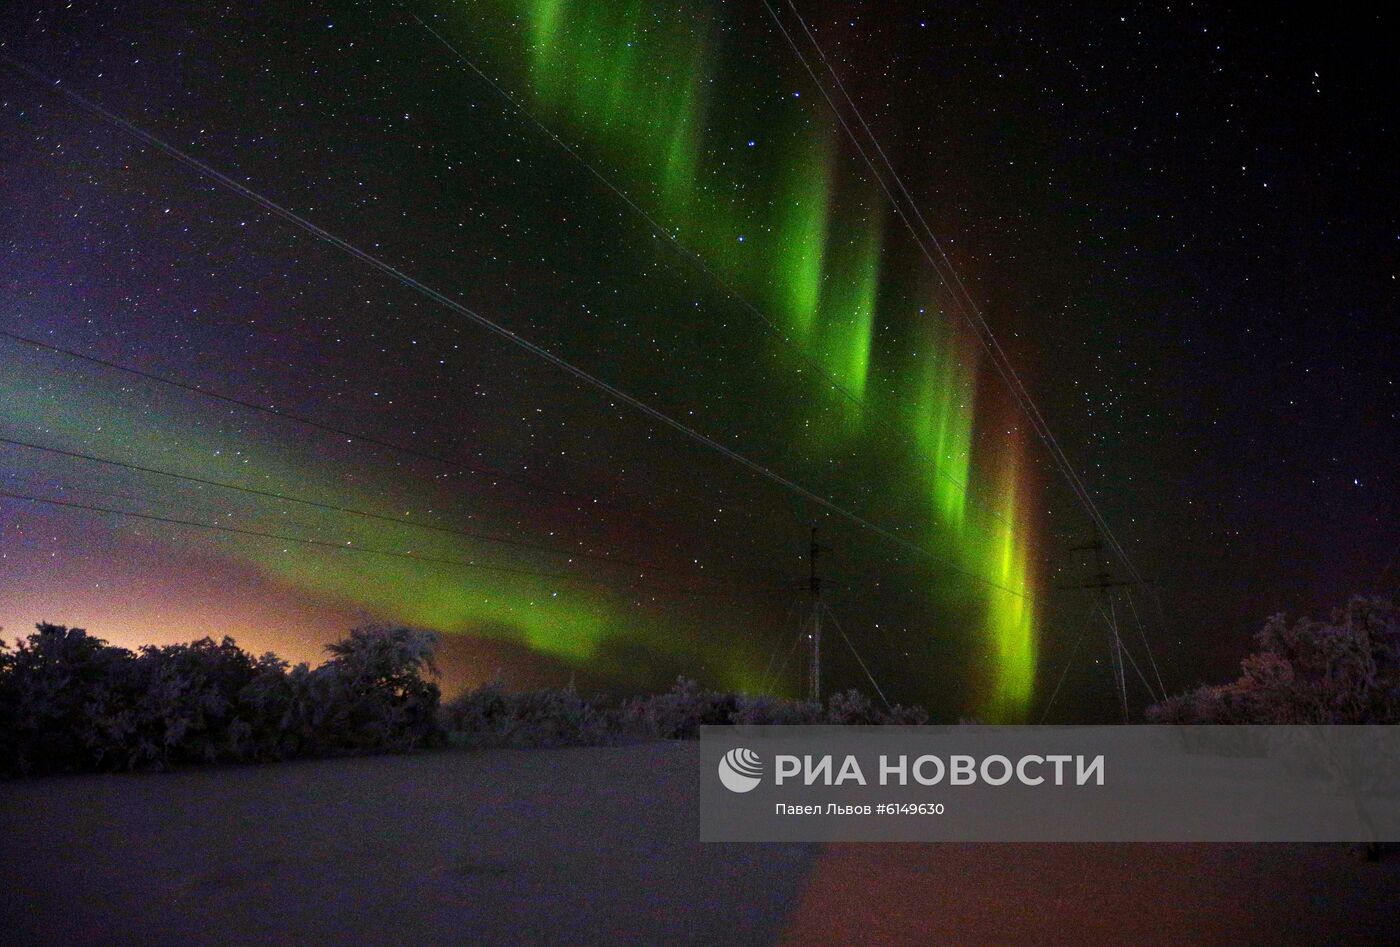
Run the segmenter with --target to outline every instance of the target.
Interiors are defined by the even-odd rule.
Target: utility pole
[[[808,695],[810,701],[819,703],[821,699],[821,654],[822,616],[824,605],[822,601],[823,581],[818,572],[818,561],[821,553],[825,549],[817,542],[817,528],[814,524],[811,529],[808,551],[809,567],[808,589],[810,594],[811,608],[809,620],[809,635],[810,649]]]
[[[1125,669],[1125,654],[1115,608],[1110,589],[1129,585],[1132,583],[1114,579],[1110,572],[1101,537],[1096,522],[1092,541],[1070,548],[1070,552],[1085,552],[1092,553],[1095,572],[1090,582],[1066,587],[1097,590],[1099,598],[1099,607],[1107,626],[1109,635],[1110,667],[1114,687],[1118,697],[1124,722],[1128,724],[1130,717],[1127,694],[1127,683]]]
[[[780,678],[791,657],[805,636],[808,647],[808,661],[806,694],[808,701],[820,704],[822,697],[822,641],[828,620],[831,627],[847,646],[877,695],[888,710],[894,710],[888,699],[826,600],[825,592],[840,585],[822,577],[819,570],[821,555],[831,549],[818,543],[818,530],[815,524],[811,527],[807,550],[808,576],[805,582],[796,584],[795,589],[800,594],[805,591],[809,599],[809,608],[801,622],[787,658],[783,660],[777,673]]]

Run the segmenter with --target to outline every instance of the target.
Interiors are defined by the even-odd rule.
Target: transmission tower
[[[1103,619],[1107,628],[1112,684],[1120,705],[1124,723],[1128,723],[1130,719],[1127,691],[1126,664],[1127,651],[1124,646],[1115,605],[1111,590],[1128,586],[1132,583],[1115,579],[1109,569],[1101,537],[1095,523],[1093,540],[1070,548],[1070,552],[1091,553],[1095,571],[1090,581],[1064,587],[1072,589],[1090,589],[1098,592],[1098,613]]]
[[[807,549],[808,575],[805,581],[796,585],[797,591],[807,597],[807,607],[787,656],[777,667],[776,678],[780,680],[800,642],[807,641],[808,655],[806,697],[811,702],[820,703],[822,696],[822,650],[824,633],[832,629],[846,645],[860,669],[887,710],[893,710],[893,706],[853,642],[846,633],[824,594],[839,585],[822,577],[819,572],[820,555],[831,550],[818,542],[816,526],[812,526]],[[769,662],[769,669],[773,669],[777,654],[776,650]],[[766,670],[762,680],[766,683],[771,675]]]

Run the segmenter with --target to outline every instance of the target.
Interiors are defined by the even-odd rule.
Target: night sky
[[[444,296],[445,306],[131,136],[30,76],[0,64],[0,330],[110,364],[0,338],[0,438],[146,467],[146,471],[0,443],[0,490],[102,510],[0,498],[0,620],[10,637],[38,619],[78,624],[125,646],[224,634],[302,661],[358,621],[402,621],[443,631],[449,685],[488,680],[654,689],[683,673],[720,687],[798,692],[807,533],[817,523],[834,614],[892,700],[926,703],[940,718],[1037,719],[1093,604],[1083,545],[1094,531],[970,329],[762,3],[542,0],[390,4],[13,3],[0,9],[0,51]],[[1304,19],[1186,5],[879,5],[800,4],[800,11],[1146,584],[1117,595],[1115,608],[1136,608],[1169,690],[1228,674],[1263,617],[1278,610],[1315,612],[1395,581],[1397,257],[1395,24],[1359,6]],[[1077,650],[1053,719],[1091,719],[1112,709],[1102,628]],[[711,441],[708,445],[479,325],[461,306]],[[827,641],[829,688],[867,683],[840,638]],[[825,69],[785,2],[772,7],[817,70]]]

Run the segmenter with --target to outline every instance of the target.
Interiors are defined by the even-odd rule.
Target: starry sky
[[[316,661],[319,645],[359,621],[403,621],[442,631],[448,689],[503,674],[512,682],[652,689],[683,673],[720,687],[798,693],[808,531],[817,525],[832,614],[890,698],[929,705],[940,718],[1037,719],[1067,665],[1055,719],[1090,719],[1112,711],[1104,631],[1088,629],[1093,564],[1077,551],[1094,533],[947,287],[929,265],[777,24],[783,23],[831,94],[837,90],[786,2],[504,0],[276,5],[16,2],[0,10],[0,53],[48,79],[0,67],[0,491],[0,619],[10,635],[39,619],[78,624],[126,646],[230,633],[248,647]],[[1194,5],[808,5],[797,8],[1146,583],[1114,600],[1134,610],[1169,690],[1228,673],[1267,613],[1324,609],[1354,592],[1394,586],[1397,405],[1394,25],[1357,6],[1320,21]],[[80,105],[63,88],[352,245],[357,258]],[[843,640],[827,640],[827,687],[864,686],[866,673]]]

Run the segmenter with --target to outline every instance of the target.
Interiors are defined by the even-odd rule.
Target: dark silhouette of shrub
[[[499,680],[468,692],[445,705],[441,714],[442,724],[453,742],[470,746],[543,746],[590,745],[640,739],[698,739],[701,725],[923,724],[929,717],[923,708],[895,706],[884,711],[855,689],[835,694],[826,705],[765,695],[752,696],[704,690],[696,681],[682,677],[665,693],[627,699],[616,705],[579,696],[573,688],[509,693]]]
[[[441,715],[444,728],[456,743],[476,747],[499,746],[586,746],[612,742],[618,735],[616,715],[602,700],[585,698],[572,688],[509,692],[501,681],[493,681],[465,693],[445,705]]]
[[[1147,715],[1151,722],[1185,724],[1400,724],[1400,611],[1389,598],[1357,596],[1322,622],[1303,617],[1291,623],[1282,615],[1272,616],[1254,638],[1259,650],[1243,658],[1240,678],[1223,685],[1204,685],[1149,708]]]
[[[109,729],[119,728],[121,690],[134,655],[87,634],[83,629],[40,623],[34,633],[9,648],[0,643],[0,755],[4,769],[22,774],[85,769],[103,765]]]
[[[35,633],[7,648],[0,641],[0,771],[21,774],[92,770],[159,769],[182,763],[265,760],[334,752],[411,749],[437,741],[439,689],[422,675],[436,672],[431,659],[437,638],[429,633],[401,628],[361,628],[328,648],[332,659],[314,670],[303,664],[292,668],[270,653],[256,659],[227,637],[218,643],[208,638],[188,644],[144,647],[135,653],[110,645],[80,629],[40,623]]]
[[[327,648],[330,659],[320,667],[292,666],[270,653],[256,658],[228,638],[129,650],[112,646],[78,628],[44,624],[9,648],[0,641],[0,772],[19,775],[94,770],[162,769],[181,764],[261,761],[348,752],[402,751],[439,744],[446,737],[469,746],[553,746],[592,745],[630,739],[696,739],[701,726],[737,724],[881,724],[926,722],[922,708],[880,708],[856,690],[834,694],[826,706],[789,699],[715,692],[682,677],[670,691],[616,703],[582,697],[572,688],[511,693],[499,681],[482,686],[441,707],[433,657],[438,638],[427,632],[395,627],[361,627]]]
[[[422,678],[424,673],[438,674],[433,658],[438,638],[430,633],[403,628],[378,627],[354,629],[349,637],[326,647],[333,659],[310,673],[313,692],[326,696],[316,704],[326,711],[318,723],[320,737],[338,746],[369,749],[411,749],[432,742],[437,734],[437,712],[441,694],[437,685]]]

